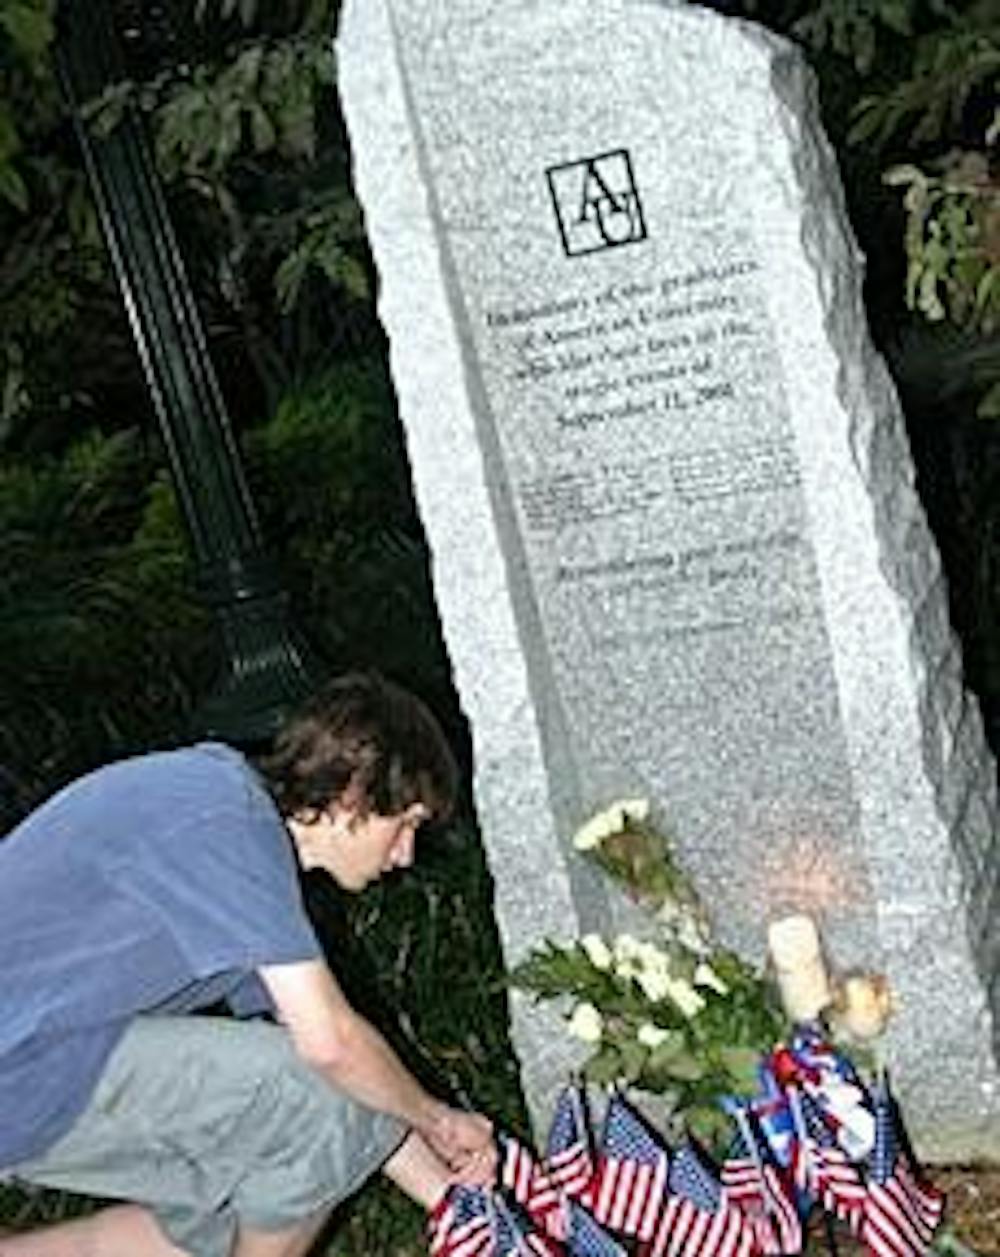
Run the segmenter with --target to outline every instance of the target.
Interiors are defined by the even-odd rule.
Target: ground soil
[[[1000,1257],[1000,1166],[988,1167],[934,1167],[927,1170],[929,1179],[946,1194],[947,1202],[943,1228],[980,1257]],[[867,1251],[839,1229],[834,1233],[838,1257],[859,1257]],[[822,1222],[817,1219],[810,1228],[807,1253],[818,1255],[829,1251]]]

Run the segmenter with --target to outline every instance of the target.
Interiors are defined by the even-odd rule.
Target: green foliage
[[[913,144],[939,141],[961,130],[965,112],[975,91],[984,90],[995,92],[1000,78],[1000,20],[993,6],[977,5],[960,15],[951,12],[942,26],[912,41],[906,74],[858,100],[851,137],[853,143],[872,142],[881,147],[898,136]]]
[[[334,366],[288,394],[268,421],[247,434],[245,445],[248,472],[267,537],[281,538],[284,573],[311,636],[329,660],[379,667],[411,682],[439,706],[453,704],[448,667],[430,589],[425,543],[416,515],[386,367],[382,358],[372,356]]]
[[[849,59],[860,73],[868,73],[875,63],[880,34],[891,33],[909,37],[913,28],[915,0],[823,0],[810,11],[794,22],[793,31],[815,48],[830,50],[837,55]]]
[[[32,67],[37,67],[46,55],[54,36],[54,4],[49,0],[4,0],[0,7],[0,27],[14,56]]]
[[[655,942],[623,934],[611,941],[592,934],[567,945],[545,942],[512,971],[510,982],[541,1000],[558,1000],[568,1013],[567,1031],[592,1048],[582,1072],[597,1083],[623,1082],[668,1098],[675,1125],[684,1124],[722,1153],[732,1133],[718,1103],[721,1096],[753,1091],[757,1063],[781,1036],[785,1023],[770,985],[735,955],[713,944],[707,919],[691,883],[678,864],[664,834],[630,812],[639,801],[625,801],[597,814],[574,835],[574,846],[625,889],[631,901],[649,910]]]
[[[21,92],[31,89],[46,72],[48,52],[54,36],[54,18],[55,0],[0,0],[0,199],[22,212],[27,210],[29,202],[28,186],[18,164],[23,158],[25,139],[21,129],[24,119],[21,111],[12,107],[12,100]]]
[[[954,153],[937,165],[942,173],[931,175],[913,165],[895,167],[885,175],[888,184],[906,189],[904,203],[907,213],[906,249],[908,262],[906,303],[933,322],[949,318],[956,325],[988,336],[995,332],[1000,314],[1000,184],[993,183],[985,156],[977,153]]]
[[[849,142],[882,150],[891,143],[926,150],[937,147],[938,155],[894,165],[885,175],[886,183],[904,192],[907,305],[934,323],[948,319],[959,327],[990,336],[995,330],[1000,298],[1000,185],[993,174],[990,150],[995,145],[997,106],[984,110],[979,102],[995,101],[1000,79],[1000,9],[990,0],[962,6],[913,0],[869,0],[861,4],[839,0],[825,0],[811,13],[799,19],[796,29],[818,48],[851,57],[858,72],[872,82],[854,106]],[[888,73],[874,56],[878,25],[907,39],[896,42]],[[998,380],[986,394],[980,413],[992,412],[1000,385]],[[983,147],[971,149],[967,141],[974,137]]]
[[[18,780],[28,801],[80,769],[166,732],[181,719],[210,643],[207,621],[192,593],[190,572],[171,495],[162,477],[149,481],[150,468],[132,433],[106,438],[94,433],[73,444],[64,459],[33,463],[10,459],[0,471],[0,698],[6,714],[0,733],[0,764]]]
[[[282,312],[289,313],[296,306],[306,278],[313,269],[318,270],[333,284],[359,300],[370,295],[367,275],[356,255],[349,252],[345,246],[346,241],[360,239],[360,218],[356,203],[348,197],[340,197],[323,207],[306,215],[304,221],[305,234],[280,265],[275,274],[275,289]]]
[[[249,370],[269,409],[296,375],[310,372],[331,342],[330,322],[338,317],[336,291],[353,318],[368,319],[357,302],[367,294],[358,212],[347,186],[347,156],[337,127],[331,31],[337,6],[334,0],[292,2],[213,0],[176,13],[181,38],[175,60],[167,59],[108,87],[83,110],[96,135],[107,135],[132,108],[148,119],[160,172],[175,190],[191,267],[215,338],[239,347],[241,382]],[[85,411],[87,424],[107,411],[99,394],[120,395],[124,380],[137,393],[142,386],[73,142],[49,59],[54,0],[0,0],[0,276],[0,336],[6,349],[0,361],[0,438],[9,440],[55,414]],[[83,394],[72,376],[80,358],[85,360],[91,388]],[[59,360],[57,340],[73,330],[74,353]],[[78,320],[83,305],[102,317]]]
[[[159,166],[165,177],[211,182],[219,178],[238,154],[248,150],[257,155],[273,153],[292,162],[308,162],[316,156],[316,105],[319,93],[334,82],[332,50],[324,39],[300,37],[273,44],[258,42],[240,48],[222,65],[199,65],[190,76],[175,79],[163,90],[156,114],[156,147]]]

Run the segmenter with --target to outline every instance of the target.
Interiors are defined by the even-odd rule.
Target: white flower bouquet
[[[582,1070],[594,1082],[621,1082],[668,1098],[673,1116],[715,1148],[732,1135],[728,1119],[717,1103],[720,1096],[755,1089],[757,1065],[782,1032],[786,1022],[771,983],[713,940],[709,920],[693,887],[677,865],[669,841],[650,822],[646,800],[619,800],[589,819],[574,835],[573,846],[610,876],[650,915],[650,937],[585,935],[567,946],[548,941],[515,969],[511,980],[540,1000],[561,999],[566,1007],[567,1032],[593,1048]]]

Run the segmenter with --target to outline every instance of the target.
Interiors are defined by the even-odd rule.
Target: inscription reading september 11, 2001
[[[495,351],[490,358],[518,399],[520,421],[506,424],[509,469],[528,533],[529,551],[536,538],[541,564],[550,555],[557,587],[584,584],[616,621],[615,606],[642,635],[642,622],[660,634],[798,617],[808,552],[801,535],[799,472],[774,357],[773,334],[752,288],[760,264],[744,254],[658,278],[605,283],[591,292],[576,291],[536,305],[487,307],[484,318]]]

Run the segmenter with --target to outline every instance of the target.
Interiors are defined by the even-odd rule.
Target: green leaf
[[[628,1039],[617,1044],[620,1061],[620,1076],[634,1083],[641,1076],[648,1057],[648,1050],[635,1039]]]
[[[902,164],[891,167],[882,174],[882,182],[888,186],[897,187],[915,184],[926,186],[928,179],[924,172],[917,166],[910,164]]]
[[[721,1155],[732,1140],[732,1128],[728,1117],[718,1108],[708,1105],[693,1105],[687,1109],[685,1116],[687,1124],[698,1140]]]
[[[995,298],[1000,295],[1000,266],[993,266],[984,272],[976,285],[975,300],[975,307],[976,313],[981,315]]]
[[[666,1073],[673,1079],[683,1082],[692,1082],[697,1081],[703,1077],[706,1071],[705,1065],[691,1052],[684,1050],[671,1056],[663,1068]]]
[[[274,147],[276,140],[276,130],[266,111],[257,102],[250,102],[248,107],[250,122],[252,143],[255,151],[259,153],[269,152]]]
[[[879,10],[879,17],[883,24],[900,35],[909,36],[912,32],[912,20],[911,7],[907,0],[882,0]]]
[[[22,212],[27,212],[30,202],[27,188],[21,176],[12,164],[0,164],[0,197]]]
[[[622,1067],[621,1058],[617,1050],[606,1046],[586,1062],[583,1068],[583,1073],[588,1080],[600,1085],[606,1085],[616,1081],[622,1076]]]
[[[719,1052],[720,1060],[734,1080],[733,1090],[744,1092],[754,1091],[757,1084],[757,1071],[761,1056],[760,1051],[754,1048],[725,1046]]]
[[[6,32],[16,50],[27,60],[37,64],[48,49],[54,37],[54,28],[51,16],[45,6],[38,4],[18,3],[7,0],[0,8],[0,25]]]
[[[1000,381],[992,386],[979,403],[977,409],[977,416],[984,419],[993,420],[1000,419]]]

